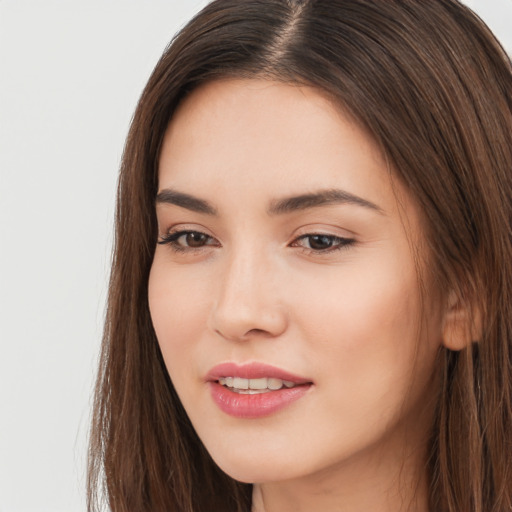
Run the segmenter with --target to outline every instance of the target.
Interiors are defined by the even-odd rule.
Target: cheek
[[[331,389],[343,390],[344,396],[354,398],[347,401],[349,407],[367,408],[368,412],[377,410],[381,404],[399,403],[411,389],[411,381],[415,381],[418,392],[425,387],[433,371],[435,358],[440,341],[439,318],[422,310],[415,266],[410,263],[406,266],[391,252],[388,258],[382,257],[370,265],[360,260],[351,262],[344,268],[338,268],[332,276],[303,277],[293,296],[302,298],[296,300],[295,316],[302,331],[301,337],[308,342],[309,360],[314,361],[326,383],[336,383]],[[429,316],[429,325],[420,330],[421,320],[425,314]],[[332,407],[340,403],[339,394],[332,393]]]
[[[339,339],[345,349],[359,351],[367,347],[373,350],[390,342],[394,345],[400,345],[402,341],[410,341],[410,332],[416,328],[421,313],[415,271],[410,268],[403,268],[393,263],[391,254],[388,258],[381,257],[379,261],[365,261],[361,258],[349,261],[346,265],[313,273],[302,273],[299,281],[294,278],[295,285],[290,292],[290,297],[294,297],[297,321],[308,321],[315,332],[314,340],[328,346],[333,344],[333,339]]]
[[[200,338],[205,328],[209,314],[210,306],[208,299],[210,295],[205,288],[205,283],[212,283],[208,280],[202,279],[198,273],[188,273],[180,269],[169,269],[163,257],[157,254],[151,269],[148,287],[148,294],[150,313],[155,331],[165,363],[172,380],[175,384],[181,380],[182,376],[189,378],[194,374],[195,362],[200,354],[196,341]]]

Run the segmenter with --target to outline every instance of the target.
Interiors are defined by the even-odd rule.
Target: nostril
[[[246,333],[246,337],[248,335],[264,335],[271,336],[271,334],[269,332],[262,329],[252,329]]]
[[[258,339],[267,338],[271,338],[275,337],[277,333],[275,334],[269,331],[264,329],[255,328],[243,332],[239,331],[238,333],[228,329],[223,330],[221,329],[215,329],[215,333],[223,338],[230,340],[236,340],[241,341],[248,340],[254,338]]]

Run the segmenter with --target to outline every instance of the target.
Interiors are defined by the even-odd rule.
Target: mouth
[[[234,417],[247,419],[258,418],[271,415],[286,407],[306,395],[313,386],[313,382],[309,379],[294,375],[282,369],[262,363],[252,363],[240,365],[235,363],[223,363],[212,368],[205,380],[210,386],[211,395],[214,402],[224,413]]]
[[[221,385],[236,393],[245,394],[258,394],[281,390],[284,387],[289,389],[300,385],[292,381],[269,377],[256,378],[250,379],[238,377],[220,377],[217,382]]]

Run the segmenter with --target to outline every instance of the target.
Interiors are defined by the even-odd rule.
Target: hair
[[[216,0],[203,9],[172,41],[157,64],[140,98],[126,142],[118,186],[114,251],[104,335],[95,397],[89,456],[88,510],[97,510],[105,499],[112,512],[205,511],[249,512],[252,486],[232,480],[215,465],[192,427],[169,379],[152,325],[148,305],[148,278],[157,238],[155,209],[159,153],[166,128],[180,102],[201,84],[224,78],[260,78],[313,87],[327,95],[364,127],[382,149],[393,172],[416,201],[425,219],[425,237],[436,281],[482,318],[481,337],[460,352],[442,348],[439,356],[442,377],[431,435],[429,459],[430,510],[452,512],[502,512],[512,510],[512,66],[509,58],[484,23],[474,13],[455,0]]]

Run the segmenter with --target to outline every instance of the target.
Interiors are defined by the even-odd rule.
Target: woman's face
[[[170,377],[197,433],[218,465],[234,478],[249,482],[268,482],[304,477],[350,467],[352,463],[403,457],[406,441],[416,446],[427,437],[434,386],[435,360],[441,340],[442,311],[426,281],[426,301],[421,301],[413,247],[421,247],[421,228],[417,209],[399,183],[392,183],[385,160],[369,137],[315,89],[257,80],[229,80],[210,83],[192,93],[178,109],[166,132],[159,163],[159,191],[156,206],[160,234],[149,281],[149,304],[156,333]]]

